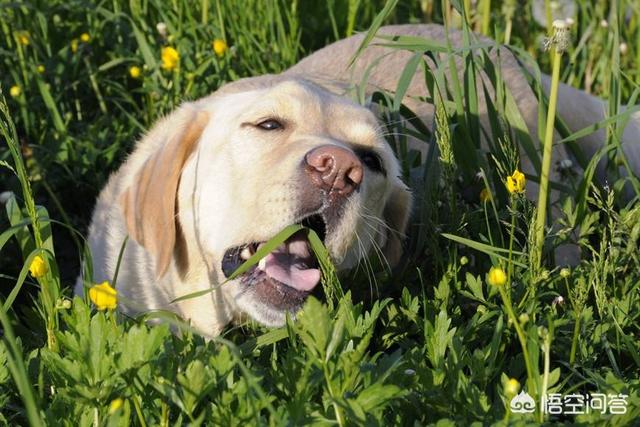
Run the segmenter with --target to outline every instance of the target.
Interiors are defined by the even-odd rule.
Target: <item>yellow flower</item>
[[[520,389],[520,384],[517,379],[511,378],[505,383],[504,388],[504,392],[507,397],[512,397],[518,394],[518,392]]]
[[[76,53],[78,49],[78,39],[75,38],[71,40],[70,46],[72,53]]]
[[[140,68],[136,66],[131,66],[129,69],[129,73],[132,78],[136,79],[140,77],[141,73],[142,73]]]
[[[525,175],[523,173],[516,169],[511,176],[506,177],[506,186],[509,193],[513,194],[515,193],[520,194],[525,191],[526,181]]]
[[[224,56],[224,55],[228,49],[228,45],[227,44],[224,40],[220,39],[215,39],[212,43],[212,47],[215,53],[218,57],[220,57]]]
[[[22,88],[18,85],[15,85],[11,87],[9,92],[12,97],[16,98],[20,96],[22,92],[21,89]]]
[[[89,296],[91,300],[96,306],[98,310],[103,310],[107,309],[112,310],[116,308],[117,302],[117,291],[112,287],[110,285],[108,281],[104,281],[103,283],[95,285],[89,289]]]
[[[506,273],[499,267],[492,267],[487,275],[487,283],[492,286],[496,286],[497,287],[505,285],[507,278]]]
[[[40,255],[36,255],[33,259],[30,265],[29,270],[33,278],[38,278],[43,277],[48,271],[48,267],[44,260]]]
[[[175,48],[171,47],[164,47],[161,52],[162,68],[168,71],[170,71],[178,67],[179,61],[179,53]]]
[[[560,271],[560,275],[561,277],[566,279],[567,278],[571,275],[571,272],[569,268],[562,268]]]
[[[123,405],[123,399],[121,398],[117,398],[113,400],[112,400],[109,406],[109,408],[108,412],[110,415],[113,414],[120,409]]]
[[[485,203],[491,200],[493,198],[489,189],[485,187],[485,188],[482,189],[480,193],[480,199],[482,203]]]
[[[17,33],[17,39],[20,44],[24,46],[28,46],[30,43],[30,37],[29,33],[25,31],[20,31],[22,32]]]
[[[90,40],[90,36],[89,34],[85,32],[80,35],[80,40],[85,43],[88,43]]]
[[[37,66],[37,72],[41,74],[43,74],[45,71],[45,67],[41,64]]]

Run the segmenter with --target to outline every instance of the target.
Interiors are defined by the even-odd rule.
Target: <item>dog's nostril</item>
[[[351,181],[350,182],[357,186],[358,185],[362,182],[363,174],[363,168],[359,165],[353,165],[349,170],[347,174],[347,178]]]
[[[327,153],[315,153],[315,150],[306,155],[305,159],[307,164],[318,171],[322,172],[333,169],[335,162],[334,157]]]
[[[316,148],[306,154],[305,159],[307,166],[307,170],[314,184],[325,191],[336,192],[342,195],[348,195],[361,184],[363,177],[363,167],[358,157],[349,149],[334,145],[325,145]]]

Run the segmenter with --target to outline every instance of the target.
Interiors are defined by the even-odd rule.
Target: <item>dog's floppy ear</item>
[[[149,157],[135,177],[133,183],[123,194],[121,200],[126,226],[130,237],[146,249],[155,258],[156,276],[160,277],[165,273],[171,262],[176,242],[177,191],[182,170],[186,161],[193,152],[209,118],[208,113],[183,107],[183,111],[178,111],[174,118],[169,118],[173,127],[166,126],[168,130],[163,144],[154,154]]]
[[[411,211],[412,203],[412,198],[411,194],[405,185],[398,179],[386,204],[383,213],[383,217],[385,222],[388,227],[388,234],[387,241],[383,249],[383,253],[390,267],[397,266],[402,254],[402,245]]]

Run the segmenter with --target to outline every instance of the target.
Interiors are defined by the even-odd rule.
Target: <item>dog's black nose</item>
[[[305,156],[306,167],[305,169],[314,184],[319,188],[330,193],[346,196],[353,192],[361,184],[363,177],[363,169],[362,164],[358,157],[350,150],[336,145],[323,145],[308,152]]]

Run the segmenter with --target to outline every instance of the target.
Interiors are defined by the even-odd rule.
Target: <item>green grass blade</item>
[[[446,238],[492,256],[508,261],[509,261],[508,255],[509,251],[508,249],[499,248],[454,235],[446,233],[442,233],[441,235]],[[518,261],[512,259],[511,261],[513,264],[523,268],[527,268],[527,265]],[[524,256],[523,252],[516,251],[512,251],[513,255],[520,256]],[[501,254],[506,254],[506,256]]]
[[[261,246],[249,259],[245,261],[221,284],[217,286],[185,295],[177,298],[171,301],[171,304],[182,301],[187,299],[194,298],[205,295],[211,292],[231,280],[235,279],[249,270],[252,266],[257,265],[259,261],[283,243],[290,237],[297,232],[305,228],[302,225],[294,224],[287,227]]]
[[[353,64],[360,55],[366,48],[375,36],[378,30],[382,25],[386,18],[389,16],[396,6],[399,0],[387,0],[384,7],[377,15],[373,21],[360,45],[352,57],[349,62],[349,67]]]
[[[5,310],[0,308],[0,324],[2,325],[4,337],[8,352],[7,364],[19,392],[19,395],[25,406],[27,418],[31,426],[39,427],[45,425],[41,415],[41,411],[38,404],[24,361],[22,353],[16,342],[16,338],[10,321]]]

